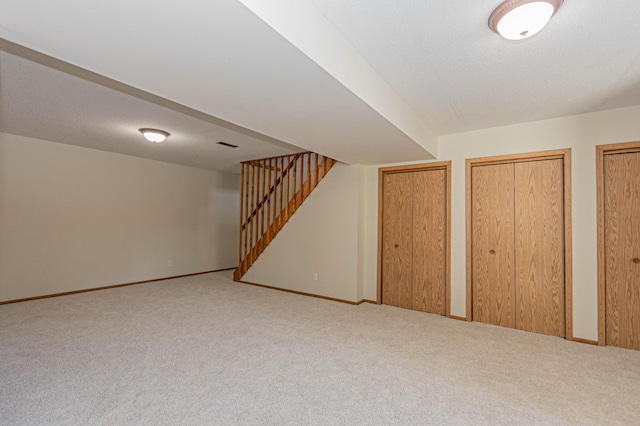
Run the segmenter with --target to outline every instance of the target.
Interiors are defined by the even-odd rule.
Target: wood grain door
[[[550,160],[515,163],[515,266],[516,328],[528,331],[564,337],[565,333],[564,238],[564,227],[563,160],[558,159]]]
[[[413,262],[412,285],[412,309],[445,315],[446,245],[446,171],[441,169],[416,172],[411,173],[413,182]]]
[[[382,303],[417,310],[446,315],[447,264],[447,213],[447,169],[428,169],[383,174],[382,209],[382,258],[381,285]]]
[[[411,173],[391,173],[384,174],[383,191],[383,207],[382,218],[383,222],[382,231],[383,235],[382,244],[382,303],[384,304],[406,308],[411,308],[412,304],[411,290],[412,270],[412,251],[413,247],[412,232],[413,203],[412,195],[413,181]]]
[[[472,167],[472,198],[471,202],[472,228],[472,264],[473,320],[513,328],[515,324],[514,266],[514,163]]]
[[[604,191],[605,253],[606,344],[631,349],[640,350],[640,152],[604,155]]]

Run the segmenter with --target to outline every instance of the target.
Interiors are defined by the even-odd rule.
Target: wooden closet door
[[[604,155],[605,213],[605,246],[606,344],[631,349],[640,350],[640,152]]]
[[[413,182],[411,173],[384,174],[383,232],[382,297],[382,303],[405,308],[411,308],[412,303],[411,296],[412,265],[412,190]]]
[[[412,309],[445,315],[446,249],[446,170],[429,170],[412,173],[413,177],[413,263],[412,286]]]
[[[472,168],[472,277],[473,320],[513,328],[515,324],[514,295],[514,164],[500,164],[496,165],[478,166]]]
[[[565,333],[565,311],[564,228],[563,159],[515,163],[515,207],[516,229],[515,237],[516,245],[515,257],[516,273],[516,328],[528,331],[564,337]]]

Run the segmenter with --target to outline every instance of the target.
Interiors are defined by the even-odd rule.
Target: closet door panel
[[[413,181],[413,244],[412,309],[445,315],[446,231],[446,170],[431,170],[412,173]]]
[[[516,276],[515,288],[516,296],[516,328],[528,331],[564,337],[565,333],[564,243],[563,180],[563,159],[515,163],[515,187],[516,249],[515,254]]]
[[[605,211],[605,256],[606,344],[631,349],[640,350],[640,153],[633,153],[604,155]]]
[[[515,324],[514,298],[514,164],[499,164],[473,167],[472,172],[472,278],[473,320],[513,328]]]
[[[411,296],[412,265],[412,187],[413,183],[411,173],[384,174],[383,236],[382,293],[382,303],[405,308],[411,308],[412,303]]]

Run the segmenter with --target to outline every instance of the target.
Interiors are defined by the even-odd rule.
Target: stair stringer
[[[349,301],[357,302],[358,264],[358,173],[356,167],[337,163],[284,226],[244,275],[242,281]],[[317,281],[313,280],[313,273],[317,274]]]

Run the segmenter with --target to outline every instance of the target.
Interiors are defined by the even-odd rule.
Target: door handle
[[[640,258],[636,258],[638,257],[634,258],[633,257],[632,262],[636,264],[640,264]]]
[[[489,249],[489,253],[493,255],[496,253],[495,250],[491,249],[490,251]]]

